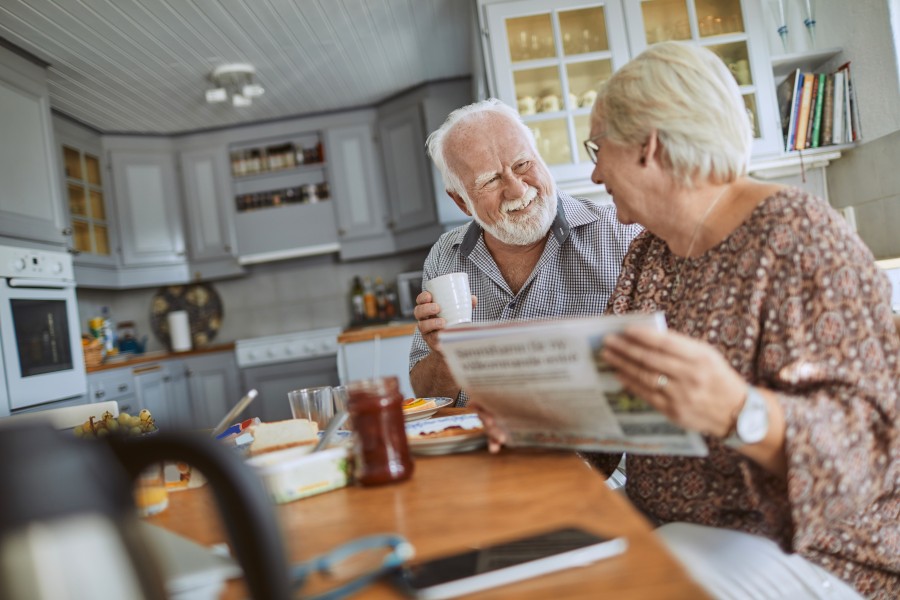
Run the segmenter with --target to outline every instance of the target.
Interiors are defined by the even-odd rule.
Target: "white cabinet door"
[[[170,409],[170,398],[168,386],[166,379],[167,374],[163,365],[158,363],[132,368],[136,405],[132,414],[136,415],[141,410],[145,409],[149,410],[159,429],[168,430],[178,426],[177,418]]]
[[[394,248],[388,227],[389,216],[385,200],[383,178],[378,160],[378,149],[375,143],[371,124],[365,123],[349,126],[332,128],[325,132],[325,144],[332,199],[337,220],[341,257],[345,259],[392,252]]]
[[[53,139],[48,95],[43,70],[0,48],[0,156],[0,234],[23,239],[60,244],[64,243],[65,218],[63,214],[55,146]]]
[[[114,150],[110,155],[113,172],[116,203],[121,235],[122,261],[125,266],[166,265],[186,262],[185,245],[180,211],[176,169],[173,153],[166,151],[140,151]]]
[[[383,153],[391,218],[388,227],[396,233],[419,228],[436,222],[436,213],[435,202],[430,176],[430,166],[425,153],[425,137],[420,105],[416,104],[381,119],[379,124],[381,148]]]
[[[188,230],[189,255],[192,261],[212,260],[235,257],[234,227],[233,218],[234,211],[230,190],[229,165],[226,147],[183,151],[180,156]]]
[[[239,373],[234,355],[230,352],[198,356],[184,359],[189,386],[194,428],[213,428],[239,400],[241,396]]]
[[[166,361],[163,379],[166,386],[168,409],[171,422],[169,426],[181,430],[197,428],[193,420],[191,397],[187,377],[185,362],[180,360]]]

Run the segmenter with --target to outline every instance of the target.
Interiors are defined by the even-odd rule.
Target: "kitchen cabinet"
[[[336,252],[338,248],[338,234],[328,176],[327,152],[322,152],[321,134],[317,129],[276,137],[237,142],[230,146],[233,198],[231,210],[234,215],[240,263],[247,264]]]
[[[213,428],[239,400],[242,396],[237,365],[233,351],[187,357],[183,360],[188,383],[193,427],[200,429]]]
[[[637,55],[649,45],[658,42],[672,40],[686,40],[708,48],[717,54],[733,73],[742,93],[754,130],[753,157],[779,154],[783,145],[780,116],[778,112],[775,90],[761,3],[736,0],[679,0],[675,2],[655,0],[625,0],[626,19],[632,54]]]
[[[491,94],[517,108],[523,119],[534,132],[538,149],[562,188],[568,183],[582,184],[589,180],[592,166],[581,141],[587,139],[590,127],[589,117],[596,89],[630,58],[622,0],[571,0],[562,7],[548,0],[522,0],[510,2],[479,1],[479,14],[482,26],[484,54],[491,59],[486,66]]]
[[[451,111],[472,102],[471,79],[465,78],[427,83],[379,105],[379,141],[384,163],[389,220],[388,225],[397,251],[431,246],[446,226],[454,226],[469,220],[447,195],[442,177],[427,155],[426,142],[428,135],[441,126]]]
[[[0,138],[3,142],[0,152],[0,209],[0,235],[33,241],[62,245],[66,243],[64,232],[67,226],[61,196],[55,145],[53,137],[49,100],[44,68],[0,47]]]
[[[340,255],[343,260],[393,253],[394,246],[389,225],[390,217],[384,190],[384,180],[372,121],[355,124],[329,128],[325,133],[325,151],[329,158],[328,169],[338,227],[337,233],[340,244]]]
[[[175,403],[169,384],[171,379],[167,366],[161,363],[153,363],[132,368],[133,381],[136,404],[135,410],[149,409],[159,429],[170,430],[180,425],[178,418],[178,407]]]
[[[61,187],[64,191],[70,226],[69,249],[72,253],[76,280],[81,285],[99,285],[105,287],[115,287],[117,283],[118,253],[118,237],[115,225],[115,217],[108,189],[108,166],[105,160],[100,135],[92,132],[58,116],[53,116],[53,126],[60,162]]]
[[[106,370],[87,374],[88,393],[87,398],[87,403],[96,403],[114,400],[118,403],[119,411],[135,415],[141,409],[136,403],[134,387],[134,378],[131,367],[122,367],[122,368]]]
[[[184,206],[187,219],[187,237],[190,271],[195,279],[243,273],[237,262],[236,237],[232,209],[231,183],[226,149],[220,146],[181,150],[179,156]]]
[[[426,138],[421,107],[417,105],[412,105],[381,118],[379,122],[379,139],[383,156],[390,209],[390,220],[387,226],[396,236],[410,230],[416,230],[436,223],[436,208],[432,192],[429,162],[425,154],[424,142]]]
[[[147,149],[140,150],[115,149],[110,152],[115,192],[115,199],[121,233],[122,263],[124,267],[153,265],[186,264],[186,254],[174,156],[171,148]]]
[[[755,131],[750,174],[767,178],[789,177],[805,168],[823,167],[840,155],[841,145],[804,151],[804,166],[797,152],[785,153],[775,88],[791,68],[803,65],[818,66],[837,54],[838,49],[805,53],[788,57],[771,57],[761,3],[742,0],[574,0],[561,7],[548,0],[478,0],[490,93],[516,108],[535,133],[538,148],[561,188],[582,192],[593,168],[581,144],[589,132],[589,117],[595,91],[615,70],[653,43],[669,40],[686,40],[706,47],[718,54],[736,77]]]

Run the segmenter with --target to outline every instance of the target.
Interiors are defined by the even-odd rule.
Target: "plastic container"
[[[277,503],[284,503],[347,486],[349,479],[349,455],[347,447],[343,446],[331,448],[310,454],[311,446],[303,446],[261,454],[245,461],[256,469],[271,497]]]

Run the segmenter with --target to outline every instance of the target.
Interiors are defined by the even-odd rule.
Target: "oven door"
[[[0,283],[0,335],[10,409],[17,409],[82,395],[86,393],[86,380],[74,284],[65,282],[41,282],[25,279],[2,279]]]

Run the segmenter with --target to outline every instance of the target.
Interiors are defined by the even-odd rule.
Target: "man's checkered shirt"
[[[474,221],[445,233],[433,246],[423,266],[423,282],[450,272],[464,272],[468,274],[471,291],[479,299],[472,315],[474,321],[497,321],[560,317],[599,315],[604,313],[608,299],[615,285],[624,256],[632,240],[642,230],[639,226],[619,224],[614,205],[600,205],[559,192],[557,216],[552,225],[552,233],[537,264],[529,278],[517,294],[513,294],[485,245],[481,228]],[[410,354],[410,370],[431,352],[417,329],[413,338]],[[465,406],[469,398],[462,390],[456,405]]]

